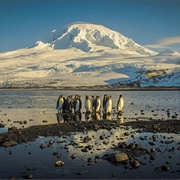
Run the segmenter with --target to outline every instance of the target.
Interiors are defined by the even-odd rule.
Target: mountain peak
[[[156,53],[134,42],[133,40],[126,37],[121,34],[106,27],[101,25],[86,23],[75,23],[60,29],[54,30],[43,40],[41,41],[44,43],[48,43],[54,49],[61,49],[76,48],[81,50],[85,52],[97,52],[101,51],[114,50],[118,51],[119,50],[122,52],[129,54],[134,54],[152,55],[156,54]]]

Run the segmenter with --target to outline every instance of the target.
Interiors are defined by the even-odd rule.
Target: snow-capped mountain
[[[48,45],[54,49],[67,49],[73,47],[74,47],[81,50],[85,52],[93,52],[104,51],[106,46],[107,49],[114,50],[122,50],[125,52],[123,53],[128,53],[132,54],[137,53],[145,55],[152,55],[156,54],[156,53],[148,49],[143,47],[136,43],[131,39],[130,39],[115,31],[109,29],[101,25],[89,24],[82,24],[78,23],[80,24],[73,24],[69,26],[65,27],[61,29],[53,30],[44,40],[37,42],[36,46],[41,47],[44,43],[44,46],[48,44]]]
[[[119,33],[100,25],[88,24],[84,24],[74,24],[61,29],[52,31],[46,38],[36,43],[34,47],[21,49],[14,51],[0,53],[0,65],[1,69],[0,74],[0,87],[51,87],[56,88],[69,86],[73,87],[82,86],[108,86],[119,87],[130,86],[147,87],[151,86],[160,87],[180,87],[180,60],[180,56],[176,53],[158,54],[137,44],[132,40]]]

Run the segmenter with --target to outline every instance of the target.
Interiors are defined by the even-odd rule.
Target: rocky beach
[[[145,168],[150,169],[149,166],[153,167],[154,175],[139,174],[138,176],[134,177],[130,175],[129,178],[151,178],[164,177],[164,173],[167,173],[168,180],[172,175],[175,179],[179,177],[180,169],[180,165],[178,157],[174,159],[172,154],[178,154],[180,147],[180,143],[174,140],[174,133],[178,138],[180,131],[180,127],[179,120],[174,120],[170,119],[162,121],[157,120],[151,121],[130,121],[122,124],[117,121],[111,121],[105,120],[85,122],[73,122],[34,126],[22,129],[12,128],[7,132],[0,134],[0,143],[5,149],[5,150],[9,152],[9,158],[11,158],[13,153],[12,147],[15,147],[21,144],[30,144],[30,142],[35,142],[40,137],[44,137],[45,140],[37,146],[35,151],[42,150],[53,148],[53,151],[53,156],[57,157],[54,161],[54,169],[61,168],[65,169],[65,168],[69,169],[69,162],[73,160],[78,162],[76,162],[78,166],[86,167],[86,171],[82,170],[85,168],[77,168],[77,172],[71,172],[67,175],[62,175],[63,180],[70,177],[74,179],[79,178],[91,179],[94,178],[126,178],[128,173],[133,170],[132,174],[139,169]],[[17,179],[22,178],[27,179],[50,178],[40,171],[38,176],[37,174],[39,168],[35,167],[30,168],[27,167],[26,171],[22,171],[18,176],[10,170],[6,176],[1,176],[1,178]],[[89,173],[92,167],[96,164],[103,167],[105,163],[110,163],[114,167],[121,166],[122,172],[117,172],[113,170],[105,174],[101,172],[93,170],[100,175],[93,176],[93,174]],[[69,141],[67,138],[76,133],[83,133],[85,136],[81,136],[79,142],[73,141]],[[53,147],[59,146],[67,152],[69,158],[65,159],[61,157],[65,154],[60,153],[58,148],[54,148]],[[160,156],[164,156],[165,162],[162,161],[160,166],[153,165],[153,161],[160,158]],[[115,136],[116,140],[110,140],[109,137],[114,135],[114,130],[122,132],[121,136],[117,135]],[[87,132],[91,132],[98,133],[98,138],[88,135]],[[91,143],[92,139],[96,140],[99,144],[103,144],[103,148],[93,143]],[[75,147],[81,154],[72,151]],[[78,164],[83,160],[84,165]],[[34,153],[29,151],[28,156]],[[149,137],[145,133],[151,133]],[[131,142],[128,142],[127,139],[131,139]],[[143,143],[138,143],[139,139]],[[41,161],[48,156],[47,154]],[[45,138],[51,137],[49,140]],[[148,145],[144,145],[145,141]],[[59,176],[51,176],[55,178]]]
[[[0,129],[0,148],[1,158],[0,179],[100,179],[179,179],[180,170],[179,155],[180,145],[179,141],[180,125],[178,102],[179,91],[82,91],[73,91],[73,94],[81,94],[83,102],[85,95],[98,95],[102,98],[104,94],[111,94],[113,99],[113,110],[111,116],[105,116],[103,113],[98,116],[87,114],[83,106],[81,113],[58,113],[53,104],[59,95],[59,91],[40,91],[13,90],[5,91],[1,90]],[[114,108],[120,93],[123,94],[125,101],[125,107],[119,115]],[[65,96],[72,94],[72,91],[60,91]]]

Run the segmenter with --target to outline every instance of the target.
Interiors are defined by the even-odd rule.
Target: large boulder
[[[129,160],[129,158],[127,154],[123,152],[119,153],[116,153],[115,156],[115,162],[120,163],[124,162]]]

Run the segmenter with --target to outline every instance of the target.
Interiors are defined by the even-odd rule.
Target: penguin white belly
[[[106,106],[106,113],[111,113],[112,109],[112,100],[110,98],[108,101],[107,99]]]
[[[85,99],[85,108],[87,112],[92,112],[92,105],[91,100],[87,99],[86,101]]]
[[[120,98],[118,103],[117,110],[117,111],[121,111],[124,105],[124,101],[123,98]]]
[[[101,104],[99,99],[96,103],[95,112],[100,112]]]

